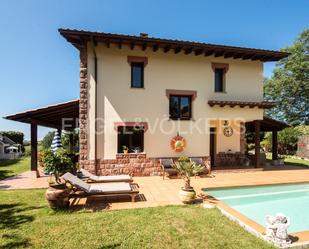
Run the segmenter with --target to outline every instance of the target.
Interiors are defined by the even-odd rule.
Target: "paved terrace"
[[[152,207],[166,205],[177,205],[182,204],[178,196],[178,192],[183,183],[182,179],[169,179],[163,180],[162,177],[155,176],[151,177],[134,177],[134,181],[140,186],[140,195],[135,203],[130,202],[125,196],[124,199],[104,199],[108,197],[93,197],[85,199],[81,199],[75,200],[74,205],[75,208],[88,208],[91,210],[106,209],[111,210],[120,209],[135,208]],[[201,189],[204,188],[257,185],[272,184],[286,183],[309,182],[309,169],[287,170],[291,168],[286,167],[285,170],[251,171],[247,172],[237,172],[215,173],[214,172],[213,177],[196,178],[192,178],[192,185],[199,195],[202,193]],[[0,181],[0,189],[19,189],[42,188],[48,188],[47,177],[43,177],[37,178],[29,171],[14,177]]]

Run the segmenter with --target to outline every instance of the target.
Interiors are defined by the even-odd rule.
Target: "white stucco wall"
[[[143,52],[139,47],[132,50],[125,46],[120,49],[112,44],[110,48],[99,44],[96,48],[98,60],[98,79],[97,86],[98,96],[97,105],[99,121],[98,125],[97,146],[98,158],[110,159],[115,157],[117,150],[117,133],[114,127],[114,122],[121,122],[144,121],[148,122],[149,128],[144,137],[144,149],[148,157],[179,156],[170,149],[170,140],[178,131],[187,141],[188,146],[183,154],[190,156],[196,156],[209,155],[209,134],[210,120],[222,119],[250,121],[263,118],[263,110],[255,108],[241,108],[237,107],[231,108],[210,107],[207,103],[208,100],[230,100],[263,101],[263,67],[262,62],[237,59],[238,60],[202,56],[186,55],[180,53],[175,55],[173,51],[166,53],[161,51],[153,52],[150,48]],[[197,98],[193,101],[192,110],[193,121],[176,121],[168,120],[169,108],[169,101],[165,94],[166,89],[189,90],[197,91]],[[89,48],[88,64],[89,82],[89,131],[88,138],[90,159],[94,159],[94,105],[95,83],[93,77],[94,67],[92,49]],[[148,63],[144,71],[144,89],[130,89],[131,69],[127,61],[127,56],[148,56]],[[211,66],[212,62],[229,63],[229,69],[226,75],[226,93],[214,93],[214,73]],[[239,134],[235,133],[232,137],[218,136],[218,145],[217,152],[228,150],[239,151]],[[195,125],[194,132],[190,132],[190,125]],[[199,127],[200,133],[195,127]],[[164,131],[169,131],[167,135]]]

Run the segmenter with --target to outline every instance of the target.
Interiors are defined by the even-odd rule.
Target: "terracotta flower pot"
[[[196,193],[194,189],[193,188],[187,189],[181,188],[181,190],[179,192],[179,196],[182,202],[186,204],[192,203],[195,199],[196,197]]]
[[[47,190],[45,194],[46,199],[48,202],[50,207],[54,209],[56,209],[67,208],[69,205],[69,197],[70,189],[69,189],[64,185],[66,184],[59,184],[61,185],[56,185],[50,186]]]

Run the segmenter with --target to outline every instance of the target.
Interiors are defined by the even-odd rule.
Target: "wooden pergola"
[[[278,140],[277,142],[278,135],[278,131],[280,131],[284,129],[285,128],[289,127],[289,125],[283,122],[264,116],[263,120],[256,120],[251,122],[247,122],[246,125],[246,131],[249,132],[253,132],[255,135],[255,166],[258,167],[260,166],[260,132],[272,132],[272,160],[277,160],[278,158]]]
[[[38,126],[42,126],[57,129],[61,134],[61,130],[71,131],[78,127],[79,107],[79,100],[75,100],[71,101],[48,106],[22,112],[4,117],[6,119],[20,122],[30,124],[31,138],[31,171],[37,171],[37,155],[38,151],[37,146],[37,134]]]

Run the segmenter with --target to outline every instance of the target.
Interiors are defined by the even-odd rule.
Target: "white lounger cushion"
[[[118,183],[98,184],[88,184],[81,180],[77,177],[68,172],[62,176],[62,178],[81,190],[85,191],[87,193],[109,193],[126,192],[130,192],[132,191],[131,187],[129,183]]]
[[[122,175],[104,176],[97,176],[92,174],[88,171],[84,169],[80,169],[80,171],[83,175],[87,177],[91,180],[96,181],[103,181],[107,182],[120,181],[128,181],[132,179],[131,176],[127,175]]]
[[[110,184],[91,184],[89,191],[91,193],[101,193],[99,192],[105,193],[109,193],[126,192],[132,192],[131,187],[129,183],[117,183],[113,184],[109,183]]]
[[[111,176],[97,176],[89,177],[90,179],[100,181],[110,181],[123,180],[123,181],[127,180],[131,180],[131,177],[128,175],[115,175]]]

